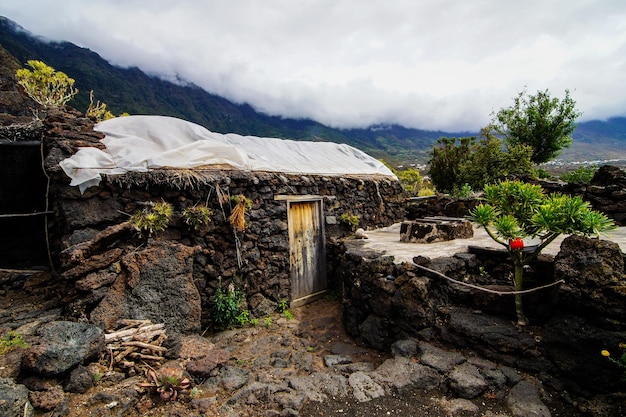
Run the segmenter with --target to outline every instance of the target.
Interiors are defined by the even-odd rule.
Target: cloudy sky
[[[531,93],[548,88],[555,97],[563,97],[568,88],[586,120],[626,115],[626,0],[209,0],[0,0],[0,15],[8,17],[35,34],[54,40],[66,40],[93,50],[116,66],[136,66],[148,73],[171,79],[178,77],[238,103],[247,102],[261,112],[288,117],[308,117],[336,127],[363,127],[378,123],[396,123],[415,128],[452,131],[475,130],[487,123],[493,111],[512,105],[512,99],[525,88]]]

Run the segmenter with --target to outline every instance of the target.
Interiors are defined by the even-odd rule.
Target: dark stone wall
[[[64,277],[81,282],[87,275],[109,270],[123,255],[151,244],[156,240],[178,243],[194,248],[193,276],[201,297],[203,326],[210,325],[211,297],[218,285],[227,285],[231,282],[245,291],[249,300],[255,300],[249,306],[253,312],[262,304],[290,299],[290,264],[287,210],[287,202],[275,200],[278,195],[298,196],[309,195],[322,196],[327,240],[353,233],[352,228],[340,220],[343,213],[360,217],[358,227],[371,228],[387,226],[404,217],[403,191],[399,182],[389,178],[298,176],[275,173],[255,173],[236,171],[162,171],[145,174],[137,173],[106,177],[98,187],[91,187],[82,196],[77,187],[69,186],[69,179],[59,169],[58,162],[76,151],[78,146],[101,146],[89,120],[73,114],[54,114],[47,118],[44,139],[47,151],[46,165],[53,180],[50,195],[55,214],[51,229],[55,259],[61,260],[57,268]],[[128,221],[132,213],[143,208],[147,203],[166,201],[173,206],[174,214],[168,229],[148,239],[139,237],[133,230],[118,230],[118,225]],[[243,195],[253,203],[246,215],[246,228],[244,232],[235,232],[228,220],[232,207],[230,201],[220,202],[218,192],[228,196]],[[72,314],[87,316],[100,302],[106,290],[101,288],[79,291],[68,297],[76,300]],[[180,215],[184,208],[205,203],[213,212],[211,223],[199,230],[192,230],[183,221]],[[82,249],[88,242],[101,239],[103,233],[113,233],[94,248]],[[123,254],[113,253],[111,248],[121,249]]]
[[[414,257],[413,263],[396,264],[392,257],[362,248],[357,241],[346,241],[339,257],[334,259],[336,276],[343,282],[344,318],[346,328],[354,338],[378,349],[387,350],[395,340],[414,338],[448,344],[458,348],[473,350],[494,361],[536,374],[546,381],[579,394],[591,392],[614,392],[620,389],[621,369],[600,355],[600,350],[607,349],[619,357],[618,345],[626,340],[626,281],[623,255],[616,243],[577,236],[565,238],[557,257],[542,255],[524,271],[525,289],[534,288],[562,279],[566,283],[523,295],[524,310],[530,320],[530,327],[515,326],[516,320],[513,297],[489,292],[451,282],[422,266],[464,283],[499,292],[512,291],[512,268],[506,252],[497,250],[478,250],[441,258]]]

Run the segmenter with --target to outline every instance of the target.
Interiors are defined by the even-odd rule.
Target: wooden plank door
[[[288,213],[290,248],[291,290],[292,302],[304,298],[327,289],[324,225],[322,221],[322,200],[314,201],[290,201]]]

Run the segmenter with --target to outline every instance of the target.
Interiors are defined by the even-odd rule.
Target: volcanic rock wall
[[[615,242],[572,235],[564,240],[557,256],[543,255],[525,271],[525,288],[535,288],[561,279],[565,283],[524,295],[524,308],[532,324],[526,328],[516,327],[513,297],[502,294],[512,289],[511,264],[505,251],[487,250],[439,258],[415,257],[412,263],[396,263],[392,256],[361,248],[357,241],[346,242],[345,252],[336,261],[336,275],[342,280],[344,289],[344,318],[347,331],[354,337],[373,347],[385,351],[395,340],[412,338],[449,344],[457,348],[473,350],[496,362],[537,374],[549,384],[581,394],[589,392],[612,393],[620,389],[621,370],[599,353],[605,348],[619,356],[618,346],[626,340],[626,279],[623,254]],[[471,287],[451,282],[421,266],[437,272]],[[482,292],[477,287],[496,292]]]

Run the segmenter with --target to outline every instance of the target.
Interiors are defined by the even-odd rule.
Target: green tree
[[[75,80],[69,77],[65,73],[55,71],[55,69],[38,60],[29,60],[27,64],[31,69],[23,68],[16,70],[16,77],[18,84],[22,86],[28,96],[41,105],[46,108],[59,107],[63,106],[77,94],[78,90],[74,88],[74,84]]]
[[[521,144],[505,146],[502,140],[495,136],[487,129],[483,129],[479,137],[449,138],[443,138],[439,139],[431,154],[429,174],[435,187],[440,191],[451,193],[466,184],[472,189],[477,190],[481,189],[486,185],[511,176],[532,176],[534,172],[533,165],[530,159],[532,151],[528,146]]]
[[[431,157],[429,161],[429,175],[433,184],[438,191],[450,193],[457,186],[464,184],[461,172],[463,165],[467,162],[471,146],[475,139],[474,137],[451,138],[445,137],[441,137],[437,141],[431,152]]]
[[[422,176],[420,174],[418,169],[413,168],[409,168],[404,170],[394,172],[403,186],[404,190],[411,195],[416,195],[420,189],[422,180]]]
[[[571,146],[572,140],[571,136],[576,127],[575,121],[582,113],[576,109],[576,102],[571,98],[569,90],[565,90],[565,96],[562,100],[551,96],[548,90],[538,92],[534,95],[528,95],[525,89],[514,100],[514,105],[508,108],[504,108],[495,113],[489,127],[499,134],[503,135],[508,145],[524,144],[530,146],[533,152],[531,160],[534,164],[544,163],[558,156],[564,148]]]
[[[483,129],[479,138],[472,143],[466,161],[460,168],[461,176],[460,180],[462,184],[468,183],[473,190],[480,190],[487,184],[493,183],[499,180],[514,176],[531,176],[535,173],[531,160],[532,150],[528,146],[521,144],[510,145],[505,147],[503,141],[492,134],[488,130]]]
[[[593,210],[588,202],[583,201],[581,197],[557,194],[546,195],[540,186],[516,181],[504,181],[485,186],[484,193],[486,203],[482,203],[470,212],[470,220],[485,228],[489,236],[507,249],[514,266],[514,286],[516,291],[523,290],[523,267],[533,261],[543,249],[561,234],[573,234],[594,235],[615,228],[614,223],[603,214]],[[522,294],[515,294],[515,303],[518,325],[526,325],[528,321],[523,311]],[[524,238],[538,239],[535,245],[524,248]]]

